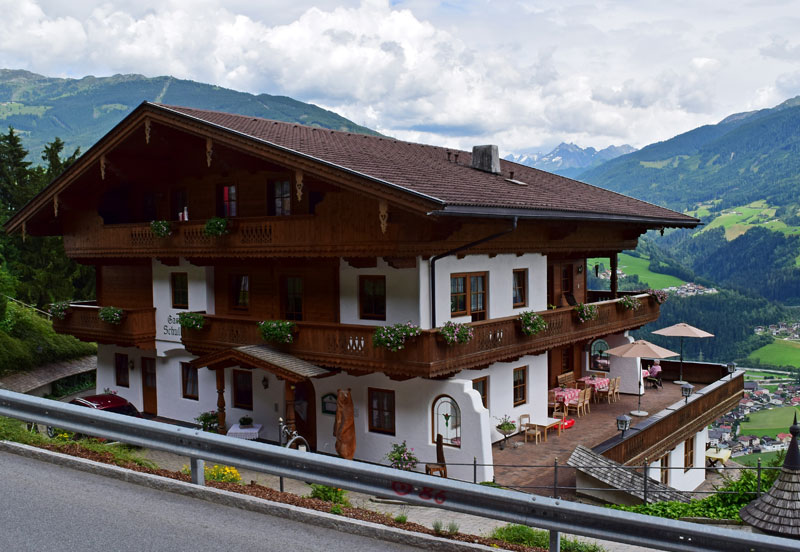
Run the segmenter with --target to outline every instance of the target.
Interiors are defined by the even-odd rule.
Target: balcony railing
[[[468,344],[447,345],[436,330],[426,330],[419,336],[410,339],[403,350],[394,352],[372,346],[373,326],[304,322],[297,322],[298,332],[292,344],[282,346],[288,352],[295,356],[322,366],[359,371],[378,371],[401,377],[432,377],[448,375],[462,370],[481,368],[495,362],[512,360],[528,354],[537,354],[553,348],[639,327],[658,319],[659,306],[649,295],[640,295],[642,305],[637,311],[625,310],[615,301],[597,302],[598,318],[581,324],[570,307],[540,312],[549,326],[534,337],[522,334],[517,316],[472,323],[474,337]],[[242,345],[263,343],[255,319],[208,315],[206,319],[207,323],[202,330],[182,330],[182,342],[191,353],[201,355],[218,349]]]
[[[69,334],[83,341],[117,345],[127,347],[138,347],[144,349],[155,349],[155,308],[137,308],[123,309],[123,318],[120,324],[116,325],[102,321],[98,315],[100,307],[93,304],[80,303],[71,305],[63,320],[53,319],[54,330],[58,333]]]

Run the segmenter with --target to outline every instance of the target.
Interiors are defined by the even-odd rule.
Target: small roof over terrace
[[[330,375],[331,371],[265,345],[247,345],[234,348],[216,351],[200,357],[190,362],[193,367],[207,367],[212,370],[220,369],[233,366],[241,366],[245,368],[260,368],[268,371],[290,382],[295,383],[310,378]]]

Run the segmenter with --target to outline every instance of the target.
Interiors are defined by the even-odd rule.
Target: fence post
[[[198,458],[190,457],[191,482],[196,485],[205,486],[204,469],[204,460]]]
[[[760,497],[762,493],[762,466],[761,459],[762,458],[758,457],[757,464],[757,497]]]
[[[473,456],[473,483],[477,484],[477,458]]]
[[[558,462],[557,458],[555,459],[554,460],[554,473],[553,494],[553,498],[557,498],[558,494],[557,495],[558,483]],[[552,545],[552,540],[551,543]]]
[[[279,489],[282,494],[284,491],[284,480],[283,476],[280,476],[279,479]]]
[[[551,530],[549,533],[549,552],[560,552],[560,532]]]
[[[648,460],[646,457],[644,460],[644,467],[643,471],[644,475],[644,486],[643,490],[644,500],[644,504],[647,505],[648,501],[648,490],[649,468]]]

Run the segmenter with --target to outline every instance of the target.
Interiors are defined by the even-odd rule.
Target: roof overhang
[[[248,345],[234,348],[215,351],[192,360],[189,364],[195,368],[206,367],[213,370],[220,369],[232,366],[241,366],[247,368],[257,368],[266,370],[290,382],[295,383],[316,377],[322,377],[330,375],[331,371],[265,345]]]

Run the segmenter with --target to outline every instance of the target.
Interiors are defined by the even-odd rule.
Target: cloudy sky
[[[475,143],[497,143],[503,152],[548,151],[561,140],[598,148],[626,143],[640,147],[742,111],[770,107],[800,93],[800,0],[640,0],[636,1],[586,0],[453,0],[442,2],[418,0],[124,0],[0,0],[3,17],[0,39],[0,66],[62,77],[105,76],[120,73],[139,73],[148,76],[170,75],[250,92],[286,95],[331,109],[358,123],[403,139],[469,149]]]

